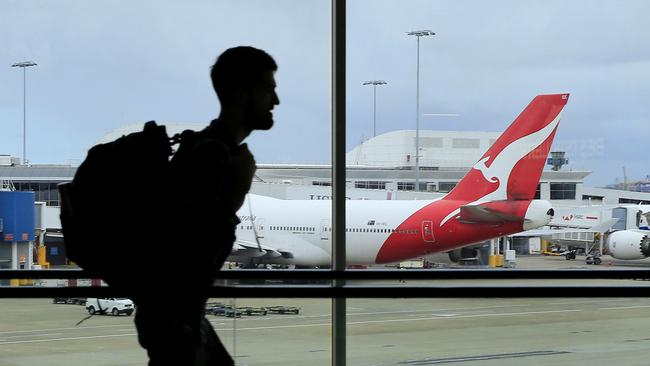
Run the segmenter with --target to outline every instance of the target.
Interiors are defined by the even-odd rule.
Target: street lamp
[[[376,89],[377,85],[383,85],[387,84],[387,82],[382,80],[371,80],[373,81],[369,81],[363,82],[362,86],[363,85],[373,85],[373,137],[377,136],[376,135]]]
[[[429,30],[419,30],[417,31],[407,32],[407,35],[416,36],[417,40],[417,54],[416,89],[416,149],[415,153],[416,165],[416,172],[415,191],[419,191],[419,179],[420,175],[419,158],[420,153],[419,150],[419,62],[419,50],[420,38],[422,37],[435,35],[435,33]]]
[[[23,97],[23,164],[27,165],[26,154],[26,72],[26,68],[32,66],[36,66],[37,64],[31,61],[25,61],[23,62],[16,63],[10,66],[13,67],[19,67],[23,69],[23,92],[24,90]]]

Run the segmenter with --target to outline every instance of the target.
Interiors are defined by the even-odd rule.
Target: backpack
[[[165,127],[149,120],[142,131],[123,136],[112,142],[96,145],[89,150],[86,158],[78,168],[71,182],[59,185],[61,200],[61,220],[67,257],[85,270],[94,278],[100,278],[113,287],[127,289],[141,287],[153,278],[159,265],[164,264],[163,257],[166,250],[170,250],[169,235],[173,227],[175,212],[170,202],[174,202],[175,192],[170,181],[170,158],[173,153],[172,146],[180,141],[180,136],[168,137]]]

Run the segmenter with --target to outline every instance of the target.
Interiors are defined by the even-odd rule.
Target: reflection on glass
[[[649,320],[646,314],[650,304],[649,298],[593,298],[501,299],[480,298],[472,299],[349,299],[347,308],[348,364],[357,365],[438,364],[473,361],[482,364],[489,361],[502,365],[541,364],[582,364],[587,360],[596,364],[637,365],[644,363],[648,355],[647,349]],[[131,316],[96,315],[76,326],[77,322],[88,315],[83,305],[71,304],[54,304],[51,299],[0,299],[0,364],[57,365],[80,361],[90,365],[146,364],[146,353],[138,346]],[[330,299],[210,299],[206,315],[230,353],[239,365],[297,365],[301,364],[330,365]]]
[[[80,363],[87,365],[144,365],[147,361],[146,352],[139,346],[133,322],[133,314],[121,313],[117,315],[96,313],[78,325],[77,323],[88,316],[87,306],[97,303],[92,301],[85,305],[78,302],[68,302],[49,299],[0,299],[0,365],[64,365]],[[209,299],[205,315],[215,329],[222,342],[238,365],[330,365],[330,299]],[[104,299],[103,304],[116,303],[122,299]]]
[[[348,365],[430,365],[459,363],[475,365],[491,364],[498,365],[541,365],[545,364],[580,365],[586,362],[596,364],[636,365],[645,363],[648,356],[648,329],[650,321],[646,313],[650,305],[650,298],[622,299],[595,298],[591,299],[557,298],[553,299],[409,299],[348,299]]]
[[[139,346],[133,320],[133,315],[120,314],[115,316],[111,314],[104,315],[96,314],[77,325],[77,323],[89,315],[83,302],[67,302],[54,299],[42,298],[44,299],[0,299],[0,361],[1,365],[32,365],[36,366],[81,364],[90,365],[145,365],[148,359],[144,350]]]
[[[365,246],[365,251],[375,251],[377,264],[413,260],[428,263],[460,265],[474,264],[498,266],[520,255],[569,252],[568,259],[597,264],[616,259],[641,259],[650,255],[642,235],[630,233],[616,235],[623,243],[614,248],[612,237],[592,235],[612,227],[606,223],[617,206],[650,202],[647,190],[643,160],[632,147],[644,146],[643,137],[629,131],[637,131],[646,113],[647,79],[626,76],[639,74],[634,60],[645,59],[636,49],[621,46],[621,38],[630,44],[644,44],[648,26],[637,16],[646,4],[602,1],[576,27],[573,14],[582,14],[579,3],[556,12],[559,2],[531,13],[530,3],[517,6],[486,4],[469,8],[465,2],[387,1],[350,0],[348,4],[347,45],[347,197],[353,200],[420,200],[407,210],[368,204],[360,217],[354,203],[348,206],[348,259],[361,261],[355,248]],[[500,211],[488,202],[531,199],[554,207],[553,215],[545,220],[508,228],[516,210]],[[564,227],[565,231],[592,230],[591,236],[546,237],[539,233],[516,237],[491,249],[487,240],[547,225]],[[565,106],[561,123],[557,107],[537,125],[530,112],[538,109],[533,100],[550,92],[559,93]],[[463,226],[475,225],[475,231],[489,231],[483,224],[502,227],[493,235],[454,243],[437,229],[463,222],[452,229],[454,238],[474,235],[461,233]],[[380,228],[376,224],[386,222],[389,230],[415,230],[417,238],[364,235]],[[509,164],[498,163],[520,144],[530,143],[532,134],[550,127],[548,132],[521,154],[514,154]],[[503,141],[504,132],[520,115],[530,129],[512,128],[518,132]],[[603,18],[615,22],[603,40],[590,40],[589,34],[599,34]],[[449,204],[429,211],[421,209],[448,193]],[[617,223],[626,230],[641,228],[632,218],[636,211]],[[604,46],[617,51],[607,60],[595,56]],[[625,89],[613,99],[596,91]],[[444,260],[428,255],[435,252],[443,253],[453,250]],[[394,224],[381,216],[387,212],[398,218]],[[570,53],[559,62],[556,56],[570,49]],[[592,203],[605,204],[605,208],[583,207]],[[611,150],[606,146],[631,147]],[[582,69],[579,75],[566,70]],[[617,170],[619,179],[614,179],[611,172]],[[638,171],[633,179],[630,166]],[[467,175],[469,184],[459,183]],[[390,21],[376,21],[390,15]],[[632,248],[628,254],[621,245]],[[600,80],[595,90],[593,80]],[[642,214],[650,210],[641,206]]]
[[[331,325],[330,299],[211,299],[206,308],[207,316],[222,341],[238,365],[330,365],[331,353],[330,343]]]

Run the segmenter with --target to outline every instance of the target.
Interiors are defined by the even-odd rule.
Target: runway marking
[[[413,322],[414,321],[420,322],[424,320],[441,320],[488,317],[515,316],[541,314],[581,312],[583,309],[565,309],[563,310],[531,311],[519,312],[479,314],[474,314],[447,316],[439,316],[420,318],[409,318],[359,321],[353,322],[347,322],[347,325],[360,325],[378,323]],[[109,338],[116,337],[137,336],[137,333],[127,333],[123,334],[118,334],[91,336],[71,337],[33,340],[11,341],[1,341],[0,345],[46,342],[73,340]],[[331,323],[325,323],[300,324],[288,325],[267,326],[255,327],[238,327],[237,330],[255,330],[310,327],[331,326]],[[71,329],[83,329],[102,328],[118,326],[124,325],[115,325],[113,326],[100,326],[77,328],[79,327],[54,329],[52,330]],[[218,328],[217,331],[229,331],[233,328]],[[32,330],[30,331],[16,331],[12,333],[36,332],[39,330]],[[612,309],[620,309],[625,307],[609,308]],[[7,334],[13,332],[3,332]],[[639,306],[642,307],[650,307],[650,306]],[[628,308],[637,308],[635,307],[627,307]]]
[[[124,324],[117,324],[115,325],[90,326],[83,327],[79,327],[57,328],[42,329],[28,330],[22,330],[8,331],[4,331],[0,332],[0,336],[2,336],[2,334],[15,333],[21,333],[40,332],[47,331],[66,330],[93,329],[98,328],[102,328],[117,327],[124,326]]]
[[[431,316],[440,317],[455,317],[461,314],[431,314]]]
[[[478,314],[462,315],[446,317],[410,318],[378,320],[374,320],[351,322],[345,323],[348,325],[358,325],[378,323],[407,322],[411,322],[415,321],[419,322],[425,320],[441,320],[467,318],[493,317],[506,316],[528,315],[541,314],[562,313],[579,312],[584,311],[580,309],[569,309],[565,310],[533,311],[524,312],[504,313]],[[259,330],[270,329],[293,328],[297,328],[321,326],[331,326],[331,323],[314,323],[312,324],[280,325],[274,326],[248,327],[238,327],[237,330]],[[214,330],[218,331],[224,331],[233,330],[230,328],[222,328]]]
[[[392,322],[409,321],[436,320],[438,320],[468,318],[489,317],[508,316],[526,315],[541,314],[558,313],[579,312],[584,310],[573,309],[568,309],[566,310],[533,311],[524,312],[502,313],[478,314],[465,315],[461,315],[449,317],[431,317],[427,318],[405,319],[396,319],[371,321],[353,322],[348,322],[347,325],[352,325],[370,323]]]
[[[35,335],[22,335],[18,336],[2,336],[4,337],[0,338],[0,342],[3,342],[7,340],[5,339],[15,338],[19,338],[32,337]],[[35,336],[46,336],[61,335],[64,333],[46,333],[44,334],[39,334]]]
[[[636,306],[629,306],[613,307],[599,308],[599,310],[610,310],[627,309],[646,308],[650,308],[650,305],[640,305]]]
[[[517,307],[526,307],[535,306],[532,304],[516,304],[512,305],[497,305],[493,306],[471,307],[444,308],[438,309],[408,310],[376,312],[364,312],[358,313],[352,312],[348,312],[345,314],[351,316],[362,315],[375,315],[390,314],[413,313],[428,313],[440,311],[479,310],[504,308]],[[272,314],[271,316],[264,318],[258,317],[254,320],[267,320],[290,319],[325,318],[331,317],[330,313],[326,314],[316,315],[310,315],[284,316],[276,314]],[[248,321],[254,319],[248,318],[238,318],[237,321]]]
[[[3,313],[12,313],[29,312],[33,312],[33,309],[27,308],[23,308],[25,309],[17,309],[7,310],[3,310]]]
[[[407,313],[430,312],[454,311],[465,310],[473,310],[496,309],[500,308],[521,307],[525,307],[532,306],[532,304],[513,304],[511,305],[496,305],[492,306],[470,307],[461,307],[443,308],[439,308],[419,310],[409,310],[395,311],[377,312],[355,313],[347,313],[347,315],[373,315],[388,314]]]
[[[259,330],[268,329],[291,328],[301,328],[306,327],[327,326],[331,326],[331,323],[315,323],[311,324],[307,324],[287,325],[272,326],[252,327],[237,327],[237,331],[246,330]],[[234,330],[231,328],[218,328],[214,331],[229,331]]]
[[[530,304],[519,304],[515,305],[501,305],[478,307],[471,307],[449,308],[437,309],[415,310],[389,311],[381,312],[371,312],[355,313],[349,312],[345,314],[349,316],[366,315],[400,314],[403,313],[429,313],[437,311],[462,310],[479,310],[492,309],[516,307],[528,307],[533,306]],[[323,318],[328,318],[332,315],[328,313],[329,314],[313,315],[281,316],[283,315],[273,314],[266,318],[257,317],[254,319],[249,317],[245,318],[237,318],[238,322],[255,320],[267,320],[272,321],[280,319],[285,319],[289,320],[294,319]],[[417,315],[419,314],[408,315],[411,316],[425,316],[428,314]],[[210,322],[214,324],[211,320]]]
[[[412,317],[418,317],[427,316],[444,317],[453,317],[461,315],[459,314],[412,314],[407,316]]]
[[[109,338],[131,336],[137,336],[136,332],[129,334],[124,334],[106,335],[92,336],[72,337],[56,338],[48,339],[32,340],[16,341],[0,342],[0,346],[10,344],[36,343],[41,342],[67,341],[72,340],[92,339],[103,338]]]
[[[448,363],[491,360],[518,358],[554,355],[567,354],[572,352],[562,351],[553,351],[550,350],[546,351],[535,351],[527,352],[509,353],[485,355],[466,356],[443,358],[433,358],[418,360],[412,360],[400,362],[397,364],[420,365],[430,365]]]
[[[117,329],[114,331],[120,331],[122,332],[129,331],[131,332],[135,330],[135,327],[132,327],[130,328]]]
[[[548,305],[578,305],[582,304],[599,303],[613,302],[630,301],[626,299],[609,299],[607,300],[600,300],[586,301],[582,301],[562,302],[548,303]]]

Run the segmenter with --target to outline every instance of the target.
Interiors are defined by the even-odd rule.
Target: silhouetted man
[[[186,131],[182,134],[181,145],[171,161],[175,190],[170,195],[170,203],[179,215],[178,228],[169,228],[169,262],[164,264],[159,284],[133,299],[137,304],[136,321],[140,344],[148,351],[150,366],[167,365],[233,365],[232,361],[204,314],[208,293],[235,240],[235,229],[239,221],[236,214],[250,188],[256,167],[254,158],[243,141],[254,130],[269,130],[273,125],[272,109],[279,104],[274,77],[277,65],[271,56],[261,50],[251,47],[236,47],[227,50],[219,56],[211,71],[212,83],[221,104],[220,116],[199,132]]]

